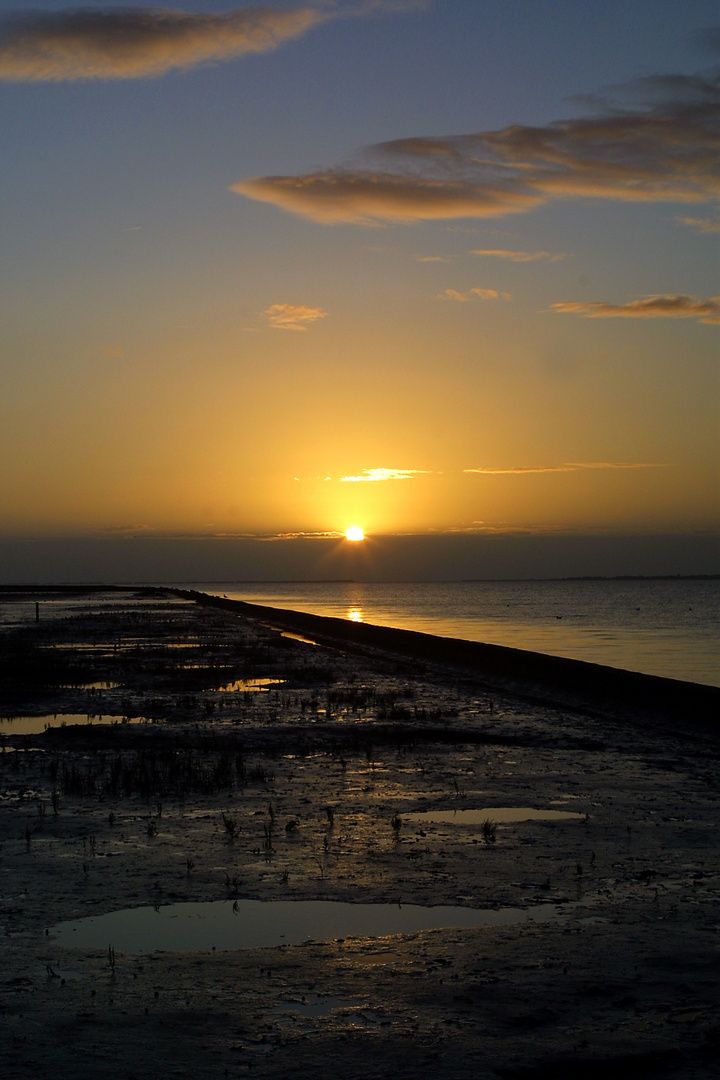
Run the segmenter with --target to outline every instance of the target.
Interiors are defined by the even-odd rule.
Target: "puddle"
[[[30,747],[21,749],[11,746],[0,746],[0,753],[46,753],[45,749],[34,747]]]
[[[119,688],[122,684],[118,682],[106,681],[95,681],[89,682],[61,684],[61,689],[82,690],[109,690]]]
[[[574,812],[549,809],[540,809],[524,807],[490,807],[476,810],[436,810],[421,812],[412,812],[401,815],[403,822],[446,823],[461,825],[482,825],[485,821],[490,820],[497,824],[513,823],[531,820],[557,821],[562,820],[585,820],[586,815]]]
[[[556,905],[545,904],[526,909],[512,908],[480,910],[465,907],[376,904],[358,904],[329,901],[229,901],[191,902],[159,907],[142,907],[61,923],[52,929],[53,938],[61,946],[108,949],[108,945],[128,953],[147,953],[155,951],[199,951],[299,945],[310,940],[325,941],[348,937],[379,937],[438,929],[467,928],[550,921],[560,915]]]
[[[277,678],[253,678],[249,679],[239,679],[218,687],[216,689],[221,692],[246,692],[263,691],[267,690],[270,686],[284,684],[286,680]]]
[[[317,646],[317,642],[301,634],[294,632],[281,630],[280,633],[281,637],[307,644]],[[276,627],[271,627],[271,629],[275,630],[279,629]]]
[[[110,642],[98,643],[68,642],[60,642],[39,646],[43,649],[51,651],[65,651],[97,653],[103,656],[109,656],[114,653],[132,651],[136,651],[145,646],[152,646],[152,642],[137,641],[119,644]]]
[[[7,718],[0,718],[0,735],[29,735],[42,734],[45,730],[70,726],[118,725],[160,723],[143,717],[128,718],[123,716],[111,715],[104,716],[100,715],[76,714],[52,714],[40,716],[23,716]]]

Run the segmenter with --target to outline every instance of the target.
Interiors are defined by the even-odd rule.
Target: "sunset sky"
[[[202,0],[153,7],[127,1],[85,7],[0,1],[0,542],[60,539],[342,536],[351,524],[374,536],[438,534],[576,536],[712,536],[720,523],[720,76],[720,33],[715,0],[544,0],[350,0],[220,5]]]

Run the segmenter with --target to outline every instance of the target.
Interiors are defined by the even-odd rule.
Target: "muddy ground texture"
[[[39,623],[33,622],[36,594],[4,596],[0,604],[32,605],[33,620],[0,625],[0,717],[70,713],[120,718],[114,726],[80,723],[25,736],[4,725],[0,753],[0,1077],[305,1077],[579,1078],[619,1076],[698,1078],[717,1077],[720,1054],[720,872],[718,828],[720,746],[707,728],[680,739],[665,729],[534,703],[484,686],[480,674],[367,650],[350,652],[296,640],[255,621],[158,590],[118,590],[78,596],[73,605],[41,595]],[[335,941],[267,949],[151,954],[59,947],[51,929],[61,921],[129,907],[237,898],[342,900],[523,908],[553,904],[558,915],[551,922]],[[583,818],[481,827],[416,823],[406,817],[411,811],[513,806],[573,810]],[[222,689],[239,679],[281,678],[266,690]]]

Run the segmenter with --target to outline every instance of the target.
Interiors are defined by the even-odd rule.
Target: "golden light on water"
[[[359,542],[365,540],[364,532],[361,527],[355,525],[349,527],[346,531],[345,535],[347,540],[353,542]]]

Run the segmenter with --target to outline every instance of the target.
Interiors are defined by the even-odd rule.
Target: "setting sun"
[[[347,540],[353,542],[359,542],[365,539],[364,533],[362,528],[358,526],[351,526],[346,531],[345,535]]]

